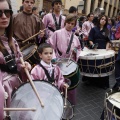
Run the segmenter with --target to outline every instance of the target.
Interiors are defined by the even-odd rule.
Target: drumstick
[[[66,67],[70,66],[69,65],[70,60],[72,56],[72,50],[69,58],[70,59],[68,59]]]
[[[36,108],[3,108],[4,111],[36,111]]]
[[[33,89],[36,95],[37,96],[40,103],[42,107],[44,107],[43,102],[41,100],[36,88],[33,82],[28,70],[25,68],[24,69],[26,74],[28,78]],[[23,65],[24,65],[24,62],[22,57],[20,57],[20,60]]]
[[[67,105],[67,88],[66,86],[65,93],[65,108]]]
[[[47,29],[42,29],[44,30],[41,30],[37,33],[27,39],[21,42],[24,43],[28,41],[38,35],[42,32],[46,30]]]

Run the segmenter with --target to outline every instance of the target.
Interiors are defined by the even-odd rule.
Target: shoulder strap
[[[72,33],[69,44],[67,49],[66,54],[68,54],[70,50],[73,39],[74,35],[74,33]]]
[[[52,13],[53,18],[55,23],[56,29],[57,30],[59,30],[61,27],[62,16],[60,14],[59,20],[59,24],[58,24],[56,19],[55,14]]]
[[[54,77],[54,70],[53,70],[51,78],[48,72],[42,64],[40,63],[39,65],[42,67],[48,79],[48,81],[52,82],[51,83],[55,82]]]

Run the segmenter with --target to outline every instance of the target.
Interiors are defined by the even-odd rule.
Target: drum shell
[[[29,43],[31,44],[28,44],[25,46],[21,48],[21,50],[23,54],[23,58],[24,60],[29,62],[31,65],[38,64],[40,60],[38,51],[37,50],[37,46],[35,44]]]
[[[80,71],[78,67],[77,67],[75,71],[69,75],[68,76],[64,75],[64,76],[68,81],[68,78],[71,82],[70,87],[69,86],[68,90],[71,90],[75,88],[79,85],[80,79]]]
[[[31,111],[10,111],[10,115],[12,120],[38,120],[42,119],[49,120],[54,120],[52,119],[60,120],[62,116],[63,112],[63,98],[61,94],[57,88],[53,85],[46,81],[35,80],[33,81],[40,96],[40,98],[42,101],[44,105],[44,108],[42,108],[32,88],[29,83],[25,83],[20,86],[17,90],[13,92],[11,104],[11,107],[18,108],[36,108],[37,110],[35,112]],[[55,114],[55,109],[58,113]],[[48,103],[52,100],[51,104]],[[42,88],[43,85],[45,85],[46,86]],[[57,108],[61,107],[60,108],[60,109]],[[50,112],[52,114],[49,114]],[[48,111],[49,113],[47,113]],[[46,92],[47,91],[49,92]],[[46,115],[47,114],[47,117]]]
[[[107,64],[111,62],[112,60],[113,62],[115,58],[113,55],[113,57],[104,59],[95,60],[91,60],[79,59],[78,62],[79,67],[81,72],[80,73],[85,76],[91,77],[108,76],[108,74],[114,71],[114,61],[113,64],[112,65],[103,67],[96,67],[104,64]],[[104,74],[105,73],[107,74]]]
[[[78,65],[72,60],[70,60],[66,58],[64,59],[60,59],[58,60],[58,64],[57,64],[60,68],[60,70],[62,71],[63,77],[64,75],[66,82],[71,86],[67,89],[70,90],[71,90],[77,87],[79,83],[80,79],[80,71]],[[68,60],[70,64],[68,66]]]
[[[91,49],[89,49],[85,47],[83,50],[84,51],[81,51],[78,61],[78,63],[80,70],[81,75],[83,75],[89,77],[104,77],[110,75],[114,72],[115,56],[115,52],[113,50],[99,49],[95,50]]]

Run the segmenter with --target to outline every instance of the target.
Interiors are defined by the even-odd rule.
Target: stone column
[[[87,0],[86,4],[87,3],[85,10],[86,8],[86,14],[87,16],[90,12],[91,2],[91,0]]]
[[[104,8],[104,0],[102,0],[101,4],[101,8]]]
[[[110,0],[107,0],[107,4],[106,8],[105,15],[108,15],[109,6],[110,2]]]
[[[43,7],[43,0],[36,0],[35,3],[36,8],[37,7],[39,11],[41,11]]]
[[[117,0],[116,5],[115,17],[117,14],[119,4],[119,0]]]
[[[95,0],[94,9],[95,10],[98,6],[98,0]]]

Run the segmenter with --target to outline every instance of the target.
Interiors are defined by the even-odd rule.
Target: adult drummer
[[[0,120],[3,120],[4,117],[3,112],[4,104],[6,103],[5,107],[10,107],[11,97],[11,95],[12,91],[20,85],[20,82],[18,76],[18,72],[22,72],[23,71],[23,67],[25,67],[25,66],[22,65],[19,60],[22,55],[19,49],[19,47],[15,39],[12,38],[12,12],[11,5],[6,1],[8,0],[0,0]],[[26,62],[26,68],[29,70],[31,69],[31,68],[30,64]]]
[[[22,47],[26,45],[26,43],[22,44],[22,40],[23,41],[30,37],[39,32],[39,31],[44,29],[44,25],[43,24],[38,17],[33,14],[32,15],[32,11],[35,1],[36,0],[22,0],[23,8],[23,12],[21,12],[13,16],[13,34],[17,41],[21,48]],[[42,38],[44,36],[44,32],[42,30],[39,35],[33,39],[30,40],[31,43],[37,42],[35,43],[39,44],[40,38]]]
[[[99,18],[97,26],[91,29],[90,33],[89,34],[89,38],[90,48],[93,49],[97,49],[95,48],[100,49],[104,49],[109,50],[110,48],[110,40],[108,36],[109,36],[109,32],[107,28],[108,20],[107,16],[103,15]],[[100,84],[99,82],[100,87],[107,88],[109,88],[109,76],[104,76],[106,77],[95,78],[94,79],[99,79],[95,81],[100,82]],[[89,78],[89,77],[83,77],[83,81],[91,79]],[[91,78],[92,80],[93,78]]]
[[[60,0],[54,0],[52,3],[53,12],[51,13],[49,13],[43,17],[43,20],[42,20],[46,28],[48,28],[46,32],[47,36],[48,39],[55,31],[60,29],[64,27],[65,16],[60,15],[60,13],[62,6],[62,1]]]

